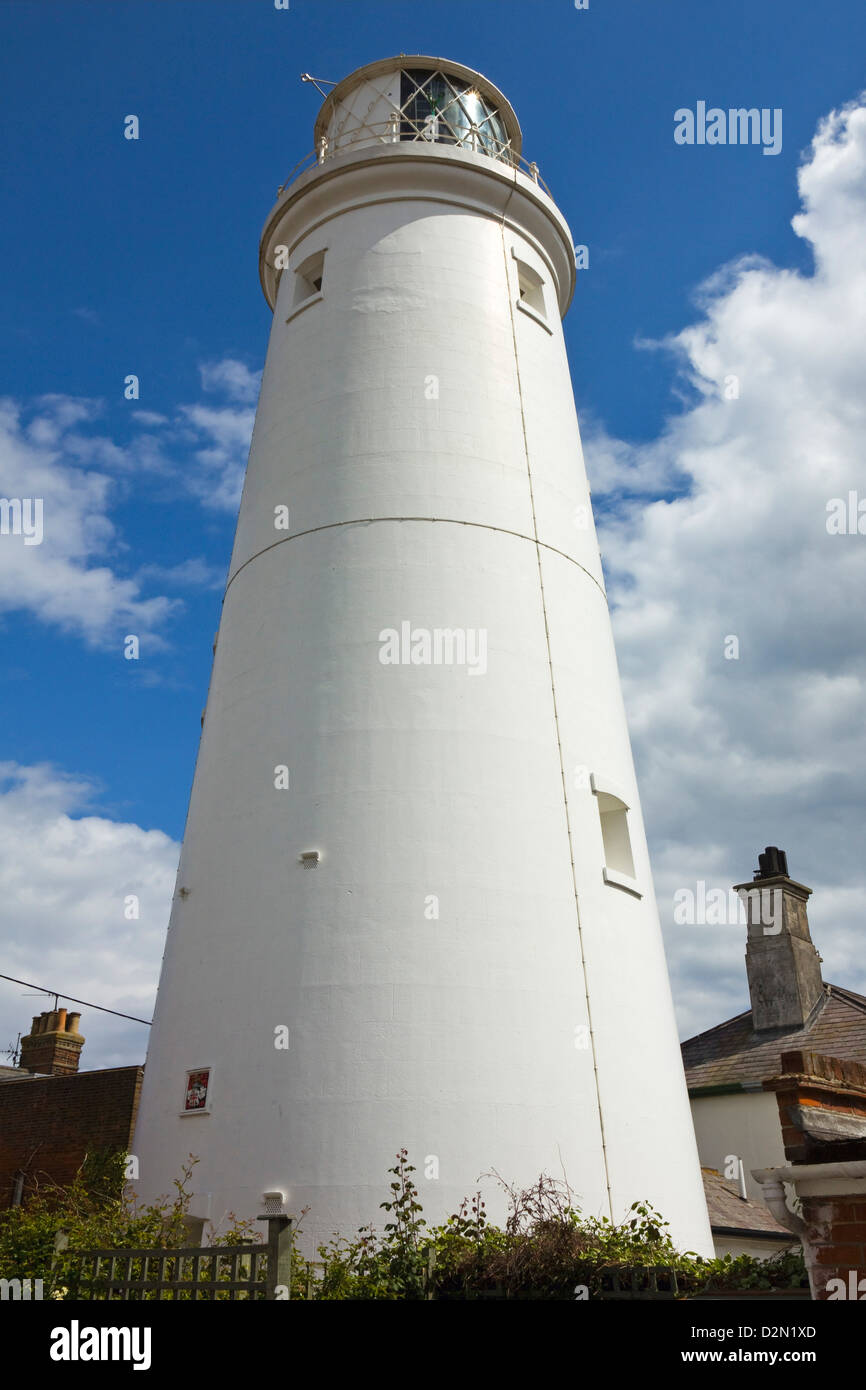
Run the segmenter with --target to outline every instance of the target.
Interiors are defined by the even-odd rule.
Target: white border
[[[207,1071],[209,1075],[207,1093],[207,1101],[205,1106],[194,1110],[183,1108],[179,1112],[182,1117],[203,1115],[211,1113],[213,1097],[213,1081],[214,1069],[212,1065],[203,1064],[185,1069],[185,1080],[183,1094],[183,1100],[184,1106],[188,1085],[188,1078],[193,1072],[202,1071]]]
[[[293,307],[285,321],[287,323],[293,320],[300,312],[323,299],[323,293],[321,290],[309,296]]]
[[[548,332],[549,334],[553,335],[553,330],[547,320],[538,311],[527,305],[519,296],[516,302],[516,307],[531,318]]]
[[[603,870],[603,876],[605,883],[619,888],[640,899],[644,895],[637,886],[637,879],[626,875],[605,866]]]
[[[619,787],[605,778],[598,778],[595,773],[590,773],[590,784],[591,790],[595,795],[604,794],[613,796],[621,802],[626,811],[632,810],[630,804]]]

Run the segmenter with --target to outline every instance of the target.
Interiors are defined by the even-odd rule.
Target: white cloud
[[[76,465],[81,453],[74,427],[97,417],[99,406],[93,402],[54,396],[41,398],[29,420],[11,400],[0,401],[0,470],[4,498],[41,502],[41,540],[30,544],[25,534],[0,534],[0,612],[26,611],[41,620],[82,636],[89,645],[98,646],[117,641],[128,631],[155,636],[173,609],[172,601],[164,597],[144,598],[137,580],[121,577],[107,562],[119,551],[119,538],[109,515],[114,485],[106,474]],[[94,441],[94,453],[114,449],[110,441]]]
[[[612,495],[629,496],[657,495],[683,486],[687,481],[678,470],[677,459],[666,446],[664,440],[638,445],[612,437],[600,422],[583,412],[581,422],[585,451],[591,467],[592,490],[596,497]]]
[[[593,488],[617,502],[600,529],[614,611],[614,623],[663,920],[671,921],[671,893],[702,878],[720,888],[750,878],[757,852],[770,842],[787,849],[791,873],[814,888],[810,918],[828,979],[866,992],[862,952],[854,949],[866,886],[862,845],[866,751],[866,535],[828,535],[826,502],[855,490],[866,499],[866,235],[866,106],[863,99],[823,121],[798,176],[802,207],[792,226],[814,251],[815,272],[807,276],[749,255],[720,270],[699,292],[700,319],[667,341],[688,392],[686,406],[652,443],[632,445],[589,430],[585,445]],[[744,933],[734,928],[669,927],[667,939],[683,1032],[692,1033],[748,1006],[743,965]],[[683,495],[646,500],[647,488],[668,489],[674,479]],[[739,638],[740,660],[724,659],[725,637]],[[731,377],[737,378],[739,398],[729,400]]]
[[[24,535],[0,534],[0,613],[27,613],[80,637],[93,648],[117,644],[128,631],[150,639],[151,650],[164,644],[163,631],[181,601],[161,595],[146,598],[141,585],[163,581],[177,586],[219,588],[224,580],[223,568],[192,557],[173,567],[145,566],[126,576],[118,572],[118,557],[125,548],[111,516],[121,482],[127,493],[144,474],[161,476],[163,488],[174,486],[210,511],[237,512],[254,419],[252,407],[196,403],[180,406],[172,419],[155,411],[131,411],[133,425],[144,428],[123,445],[93,428],[105,409],[101,401],[50,394],[39,397],[27,408],[10,399],[0,399],[0,476],[5,499],[42,499],[42,540],[25,543]],[[239,362],[229,358],[200,368],[205,389],[241,399],[256,391],[258,378]],[[160,426],[159,440],[146,430]]]
[[[147,1020],[150,1018],[177,867],[179,846],[162,832],[87,813],[94,790],[85,780],[70,777],[51,767],[0,763],[0,933],[3,939],[3,973]],[[86,1042],[81,1064],[87,1068],[143,1062],[147,1043],[147,1028],[80,1006]],[[53,1006],[53,999],[25,997],[21,986],[0,980],[0,1046],[29,1030],[32,1015]],[[127,898],[138,897],[138,919],[126,919]]]
[[[26,428],[26,437],[38,446],[57,444],[63,434],[75,425],[95,420],[102,412],[102,403],[95,399],[69,397],[53,393],[43,395],[37,398],[35,405],[39,413],[33,416]]]
[[[134,420],[147,427],[158,427],[168,423],[168,418],[164,415],[156,412],[145,410],[136,410],[132,412]]]
[[[186,468],[185,473],[187,488],[207,510],[236,513],[239,505],[255,416],[254,404],[259,394],[261,372],[254,372],[237,359],[227,357],[200,364],[199,369],[203,391],[223,397],[224,405],[190,403],[180,406],[175,437],[186,449],[192,449],[197,468]]]
[[[218,361],[202,364],[199,368],[203,389],[208,392],[218,392],[231,400],[243,403],[252,403],[257,399],[262,373],[251,372],[240,360],[225,358]]]
[[[226,580],[226,566],[212,565],[201,557],[192,557],[174,566],[150,565],[143,566],[138,572],[138,579],[153,579],[166,586],[196,589],[223,590]]]
[[[191,428],[189,437],[198,443],[194,456],[199,466],[197,471],[189,472],[188,487],[205,507],[235,513],[239,504],[255,414],[254,408],[242,409],[229,406],[218,408],[201,405],[182,406],[182,414]]]

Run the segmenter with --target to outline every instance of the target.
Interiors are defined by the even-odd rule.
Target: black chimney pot
[[[776,847],[766,847],[764,853],[758,855],[759,867],[754,874],[754,880],[769,878],[781,875],[789,877],[786,853]]]

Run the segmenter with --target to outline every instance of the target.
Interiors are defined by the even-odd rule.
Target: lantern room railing
[[[522,171],[551,197],[550,189],[541,177],[536,163],[527,160],[512,149],[511,142],[499,139],[490,129],[475,125],[455,130],[442,115],[432,114],[419,121],[411,119],[403,112],[393,111],[386,121],[375,123],[364,122],[352,130],[342,130],[336,140],[322,136],[318,148],[311,151],[297,164],[277,191],[278,197],[302,174],[317,165],[322,167],[332,158],[355,146],[391,145],[401,143],[434,143],[445,144],[486,156],[511,168]]]

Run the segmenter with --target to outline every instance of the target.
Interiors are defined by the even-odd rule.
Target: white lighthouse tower
[[[436,58],[403,55],[362,67],[329,92],[316,122],[313,162],[283,188],[261,235],[260,274],[273,322],[200,744],[135,1138],[143,1196],[168,1192],[188,1153],[197,1154],[194,1212],[213,1221],[259,1215],[263,1191],[284,1191],[289,1212],[307,1207],[305,1245],[378,1222],[396,1150],[408,1148],[428,1220],[442,1220],[480,1186],[495,1219],[505,1210],[490,1170],[517,1186],[564,1173],[583,1211],[620,1220],[634,1200],[652,1201],[685,1249],[712,1251],[561,324],[576,283],[572,234],[533,165],[522,158],[520,125],[506,98],[475,70]]]

